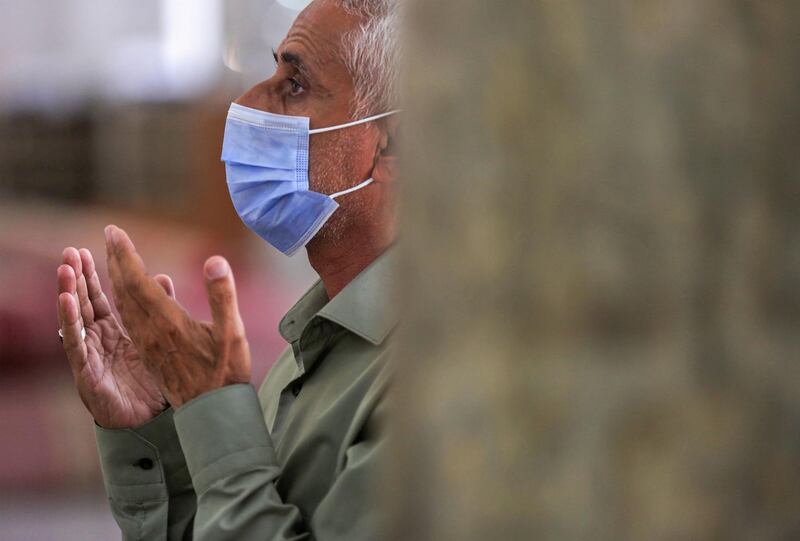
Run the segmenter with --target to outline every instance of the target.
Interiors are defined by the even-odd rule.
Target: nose
[[[247,107],[273,113],[282,114],[282,101],[279,95],[279,87],[275,75],[269,79],[263,81],[257,84],[248,90],[236,99],[234,103]]]

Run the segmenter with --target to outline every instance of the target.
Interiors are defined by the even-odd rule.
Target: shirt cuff
[[[178,409],[174,418],[175,425],[196,492],[199,496],[220,479],[257,468],[276,467],[277,463],[271,438],[268,432],[256,391],[250,384],[238,384],[221,388],[204,394],[188,402]]]
[[[107,492],[112,499],[131,501],[147,501],[168,499],[169,495],[178,493],[192,484],[174,424],[174,410],[170,408],[140,427],[133,429],[106,429],[95,424],[95,430],[100,461]]]

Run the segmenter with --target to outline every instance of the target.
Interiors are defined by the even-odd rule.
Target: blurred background
[[[415,0],[409,16],[409,64],[404,122],[416,129],[404,141],[403,251],[399,273],[405,324],[398,365],[397,433],[388,482],[397,539],[710,540],[800,540],[800,211],[800,168],[796,148],[800,135],[800,2],[741,0],[490,2],[484,0]],[[219,155],[228,102],[273,70],[271,53],[307,0],[0,0],[0,510],[0,541],[119,539],[101,485],[91,420],[76,395],[56,333],[56,269],[65,245],[94,250],[105,276],[102,227],[112,222],[128,229],[152,271],[173,275],[179,300],[197,317],[208,317],[200,266],[213,252],[225,255],[234,266],[258,384],[283,345],[276,321],[315,278],[303,256],[286,260],[243,228],[230,205]]]
[[[87,247],[95,254],[101,276],[106,279],[102,227],[112,222],[128,230],[152,272],[172,275],[180,302],[196,317],[209,318],[202,278],[203,260],[217,252],[232,261],[254,361],[253,383],[257,386],[285,344],[276,329],[279,318],[316,279],[303,254],[291,259],[274,252],[241,224],[230,203],[219,158],[227,104],[252,84],[273,73],[271,49],[279,44],[305,0],[0,0],[0,181],[0,369],[0,537],[3,541],[60,539],[115,539],[119,534],[105,503],[91,420],[73,388],[70,373],[56,333],[56,269],[65,246]]]

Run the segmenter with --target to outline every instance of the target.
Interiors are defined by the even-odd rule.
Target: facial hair
[[[310,186],[313,191],[329,194],[349,189],[361,182],[364,179],[359,179],[354,166],[354,155],[358,150],[355,145],[359,135],[363,135],[357,127],[349,133],[343,132],[333,133],[331,138],[323,147],[315,148],[315,154],[311,159]],[[355,223],[368,217],[368,206],[360,191],[336,199],[340,206],[313,239],[328,244],[338,245]]]

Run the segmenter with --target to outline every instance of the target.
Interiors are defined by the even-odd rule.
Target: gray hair
[[[362,118],[388,111],[397,107],[398,100],[399,26],[399,0],[338,0],[345,10],[361,17],[362,21],[358,28],[345,34],[343,38],[344,62],[352,77],[355,89],[355,101],[353,113],[354,118]]]

